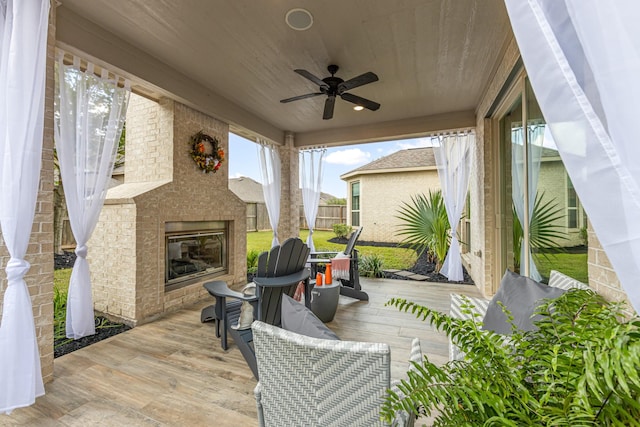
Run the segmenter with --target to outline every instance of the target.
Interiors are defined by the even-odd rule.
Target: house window
[[[360,182],[352,182],[351,185],[351,226],[360,226]]]
[[[568,228],[573,229],[579,228],[578,215],[578,200],[576,192],[571,181],[567,175],[567,224]]]

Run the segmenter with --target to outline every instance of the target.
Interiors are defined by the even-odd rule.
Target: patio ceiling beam
[[[438,132],[451,131],[461,129],[475,128],[476,124],[475,112],[470,110],[391,121],[352,127],[300,133],[295,133],[295,146],[299,148],[310,146],[338,146],[352,144],[424,137]]]
[[[276,127],[211,90],[108,31],[60,5],[56,11],[56,34],[57,46],[76,55],[85,57],[95,63],[118,72],[132,81],[133,91],[138,85],[139,93],[150,98],[168,97],[228,123],[233,127],[247,129],[278,144],[284,144],[284,131]]]

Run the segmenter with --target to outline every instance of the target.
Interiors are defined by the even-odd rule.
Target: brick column
[[[279,240],[281,242],[290,237],[297,237],[300,231],[299,210],[300,202],[299,179],[299,149],[294,146],[294,134],[288,131],[285,136],[285,144],[277,147],[281,162],[281,200],[280,217],[278,229]]]
[[[41,369],[44,382],[50,382],[53,378],[53,218],[53,172],[54,168],[53,155],[53,129],[54,123],[53,114],[54,106],[53,99],[54,95],[55,33],[55,2],[50,8],[47,49],[44,128],[41,171],[40,180],[33,225],[28,248],[25,259],[31,266],[25,277],[32,303],[36,337],[40,354]],[[4,241],[0,238],[0,268],[5,269],[9,260],[9,256]],[[0,316],[3,308],[2,303],[7,285],[6,275],[3,271],[0,277]]]

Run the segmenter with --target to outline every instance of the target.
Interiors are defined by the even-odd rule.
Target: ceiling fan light
[[[313,18],[310,12],[305,9],[295,8],[290,10],[286,13],[285,20],[288,26],[293,29],[299,31],[303,31],[308,29],[312,26],[313,22]]]
[[[356,111],[361,111],[365,108],[364,107],[360,105],[357,105],[352,108]]]

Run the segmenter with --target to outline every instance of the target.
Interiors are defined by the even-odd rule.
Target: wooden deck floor
[[[24,425],[35,426],[248,426],[257,424],[253,392],[256,382],[239,351],[232,342],[229,350],[224,352],[215,336],[213,323],[200,324],[200,310],[213,302],[207,300],[153,322],[56,359],[54,365],[54,380],[46,385],[46,395],[37,399],[33,406],[16,410],[10,415],[0,415],[0,426]],[[392,350],[392,377],[400,379],[406,370],[411,338],[420,337],[423,351],[436,363],[448,360],[448,347],[446,338],[410,315],[383,305],[392,297],[402,297],[445,312],[449,310],[449,293],[454,292],[480,296],[475,286],[406,281],[362,279],[363,287],[370,296],[370,301],[362,302],[343,297],[334,321],[328,324],[342,339],[389,343]]]

